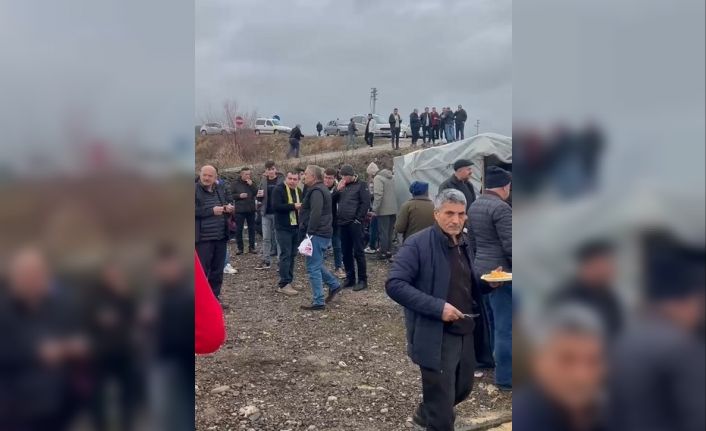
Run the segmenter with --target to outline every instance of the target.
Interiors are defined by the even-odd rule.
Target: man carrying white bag
[[[324,266],[324,258],[326,250],[330,247],[333,233],[332,220],[332,201],[330,192],[323,183],[323,169],[317,166],[311,165],[306,168],[304,175],[304,182],[307,187],[307,192],[304,197],[300,214],[300,230],[304,239],[299,247],[299,252],[306,257],[306,266],[312,292],[312,305],[302,305],[300,309],[312,311],[325,310],[325,304],[331,301],[341,290],[339,280]],[[323,283],[329,287],[328,296],[324,298]]]

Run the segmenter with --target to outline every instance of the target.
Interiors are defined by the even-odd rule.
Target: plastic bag
[[[310,257],[313,253],[313,245],[311,240],[311,236],[307,235],[306,237],[301,243],[298,248],[299,253],[303,254],[302,255]]]

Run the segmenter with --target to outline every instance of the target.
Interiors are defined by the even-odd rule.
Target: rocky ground
[[[231,307],[225,312],[229,339],[217,354],[196,358],[197,430],[320,430],[385,431],[411,429],[411,415],[421,397],[419,371],[406,356],[404,330],[401,309],[385,295],[383,286],[389,264],[368,258],[370,289],[362,292],[345,291],[323,312],[306,312],[299,310],[299,305],[309,302],[310,296],[301,258],[297,261],[295,288],[301,291],[298,296],[288,297],[274,292],[277,279],[275,267],[267,271],[253,270],[259,259],[252,255],[235,256],[231,247],[233,265],[240,271],[236,275],[225,275],[222,300]],[[493,417],[506,416],[511,408],[511,394],[499,392],[493,384],[492,372],[477,381],[472,397],[458,407],[458,429],[471,429],[469,425]]]

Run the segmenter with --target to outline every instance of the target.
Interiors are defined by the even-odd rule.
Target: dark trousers
[[[391,136],[391,144],[393,149],[399,149],[400,128],[392,127],[390,128]]]
[[[378,228],[379,232],[380,244],[379,252],[382,256],[391,253],[396,215],[386,215],[384,216],[377,216],[378,222]]]
[[[439,125],[437,125],[432,127],[432,142],[433,142],[438,139],[441,139],[441,135],[440,134],[442,130],[441,129]]]
[[[365,141],[368,146],[373,147],[373,142],[374,134],[369,132],[365,134]]]
[[[297,229],[277,229],[276,234],[281,253],[279,259],[279,287],[282,287],[293,282],[294,270],[299,243],[299,233]]]
[[[456,129],[456,140],[463,139],[465,138],[464,133],[464,129],[465,123],[463,122],[457,122],[455,123]]]
[[[471,393],[473,383],[475,364],[472,333],[464,336],[451,334],[444,332],[442,344],[441,361],[441,370],[433,370],[421,367],[423,401],[417,411],[425,421],[427,431],[453,431],[455,419],[454,406],[465,400]]]
[[[423,126],[422,129],[423,134],[422,135],[423,143],[427,143],[427,141],[431,141],[432,139],[432,135],[433,131],[431,126]]]
[[[119,429],[128,431],[134,428],[133,424],[139,401],[139,393],[137,385],[140,379],[133,366],[131,360],[113,358],[108,360],[101,361],[97,364],[96,387],[92,397],[92,416],[94,429],[98,431],[108,430],[114,428],[116,419],[118,419]],[[110,396],[111,389],[117,390],[118,396],[114,398]],[[110,414],[111,410],[118,413],[113,415]],[[115,399],[114,403],[110,402],[111,398]]]
[[[223,270],[225,266],[225,258],[227,246],[227,239],[221,239],[223,240],[205,241],[196,242],[196,251],[201,262],[204,271],[214,295],[218,298],[220,295],[223,278]]]
[[[420,126],[416,125],[414,126],[412,126],[412,145],[416,145],[418,140],[420,136],[419,132],[420,130]]]
[[[255,225],[255,212],[249,212],[247,213],[235,213],[234,217],[236,225],[236,243],[239,251],[244,251],[243,231],[245,222],[247,222],[248,230],[249,249],[254,251],[255,247],[256,226]]]
[[[300,141],[297,139],[291,138],[289,139],[290,149],[287,155],[287,158],[296,157],[294,158],[299,158]]]
[[[358,223],[352,223],[341,227],[340,228],[341,243],[343,258],[343,262],[346,273],[346,278],[351,282],[360,282],[367,281],[367,277],[366,260],[364,252],[364,242],[362,224]],[[356,269],[355,264],[357,264],[357,280],[356,277]]]

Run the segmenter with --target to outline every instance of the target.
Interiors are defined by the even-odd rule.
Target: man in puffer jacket
[[[394,189],[393,172],[383,165],[383,169],[378,172],[374,180],[374,198],[372,207],[372,211],[378,218],[378,226],[380,238],[379,260],[389,259],[393,256],[391,252],[395,221],[398,208]]]

